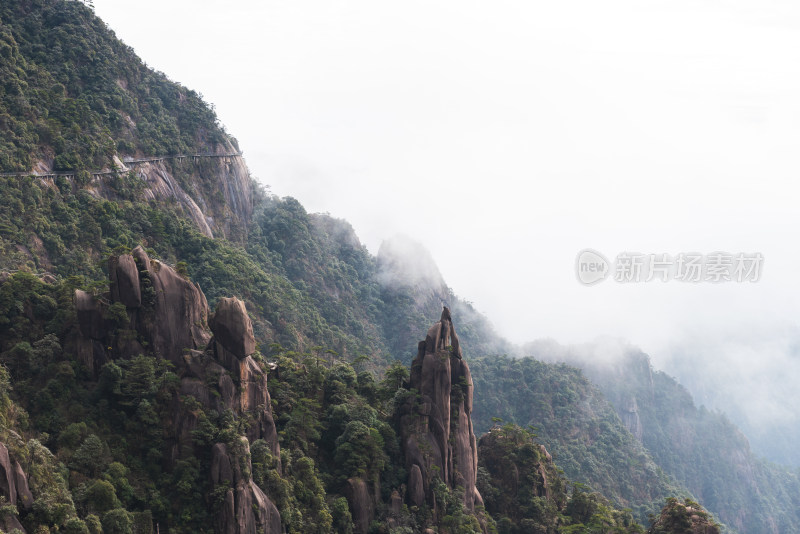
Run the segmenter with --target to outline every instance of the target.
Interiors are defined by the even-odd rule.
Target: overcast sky
[[[467,1],[347,1],[95,0],[96,12],[151,66],[201,93],[215,106],[222,123],[239,141],[253,175],[275,193],[297,197],[308,209],[347,219],[373,253],[384,239],[400,232],[426,244],[452,288],[488,315],[501,333],[517,343],[546,336],[568,344],[610,335],[632,341],[673,374],[671,354],[702,338],[703,363],[747,372],[754,357],[758,368],[777,362],[790,367],[777,375],[792,384],[800,381],[796,347],[800,297],[800,156],[800,3],[788,1]],[[618,283],[610,279],[590,288],[579,284],[574,273],[576,253],[590,246],[612,259],[619,253],[760,252],[764,257],[762,280],[754,284]],[[754,396],[774,394],[773,383],[738,375]]]

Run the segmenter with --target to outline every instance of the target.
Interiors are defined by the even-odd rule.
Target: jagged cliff
[[[141,200],[154,201],[176,206],[187,219],[204,235],[211,238],[222,237],[235,241],[244,241],[254,208],[254,184],[244,160],[232,140],[226,139],[212,146],[202,146],[203,155],[198,157],[174,158],[138,163],[121,163],[119,169],[121,173],[130,173],[142,183]],[[117,193],[106,185],[110,178],[98,176],[88,189],[99,197],[111,200],[118,198]]]
[[[571,487],[544,446],[536,442],[534,433],[513,424],[495,425],[477,441],[473,430],[472,413],[474,387],[469,367],[465,360],[449,309],[445,306],[439,320],[428,331],[425,340],[419,342],[417,355],[411,365],[406,394],[398,404],[395,419],[400,436],[407,479],[399,491],[395,490],[389,499],[390,521],[405,495],[405,501],[418,519],[417,532],[501,532],[511,534],[597,531],[627,533],[643,533],[629,511],[618,510],[606,498],[579,485]]]
[[[178,274],[172,267],[151,259],[140,246],[131,253],[113,257],[109,260],[110,288],[107,297],[97,298],[79,289],[74,293],[79,325],[76,342],[79,360],[96,375],[102,365],[119,358],[130,358],[147,351],[172,363],[181,382],[171,405],[164,454],[167,469],[172,469],[187,453],[204,454],[195,436],[200,420],[196,409],[185,399],[189,396],[207,410],[221,413],[227,411],[247,420],[245,433],[229,442],[218,442],[211,445],[212,464],[208,474],[215,492],[221,492],[221,502],[214,520],[214,531],[221,534],[280,533],[282,528],[278,510],[261,488],[251,479],[249,444],[256,440],[265,440],[275,458],[280,458],[280,449],[272,411],[265,367],[253,359],[256,345],[251,322],[243,302],[235,298],[221,298],[214,313],[210,316],[205,296],[197,286]],[[118,310],[113,320],[108,320],[110,308]]]
[[[132,253],[109,258],[110,281],[109,301],[104,302],[81,290],[76,290],[75,299],[80,335],[77,340],[78,359],[95,374],[113,356],[127,358],[144,352],[144,344],[156,355],[180,366],[183,362],[183,350],[207,346],[211,335],[208,325],[208,303],[199,287],[177,274],[173,268],[149,257],[142,247],[137,247]],[[108,319],[106,309],[118,303],[118,313],[113,320]]]

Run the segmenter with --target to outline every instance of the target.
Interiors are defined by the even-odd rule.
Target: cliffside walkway
[[[203,154],[162,156],[143,158],[123,158],[123,162],[127,168],[106,170],[89,171],[93,178],[112,175],[131,170],[130,167],[146,163],[158,162],[168,160],[175,160],[182,161],[190,158],[194,161],[205,158],[216,158],[241,157],[243,153],[216,154]],[[21,177],[30,176],[40,178],[51,178],[62,177],[73,178],[78,171],[76,170],[68,170],[66,171],[52,171],[44,173],[28,172],[20,172],[0,173],[0,177]]]

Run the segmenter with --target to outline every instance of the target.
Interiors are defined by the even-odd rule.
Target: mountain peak
[[[447,286],[431,254],[424,245],[404,235],[397,235],[391,238],[384,240],[379,249],[378,255],[379,281],[383,286],[393,288],[407,287],[432,291],[442,291]]]

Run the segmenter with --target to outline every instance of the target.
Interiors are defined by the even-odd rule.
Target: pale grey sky
[[[776,376],[797,383],[800,365],[775,339],[794,339],[800,313],[800,213],[798,206],[800,158],[800,3],[759,0],[579,1],[347,1],[95,0],[96,12],[152,66],[205,95],[229,131],[239,139],[252,174],[278,194],[295,196],[311,211],[325,211],[350,221],[373,253],[384,238],[401,232],[426,244],[452,288],[487,314],[503,334],[517,343],[545,336],[570,343],[608,336],[624,338],[641,347],[673,375],[671,353],[702,336],[705,364],[739,370],[753,393],[775,401],[772,384],[746,374],[752,354],[769,345],[759,366],[789,362],[787,371]],[[589,246],[612,258],[620,252],[761,252],[765,259],[762,281],[756,284],[621,284],[608,280],[594,287],[581,287],[573,273],[576,252]]]

